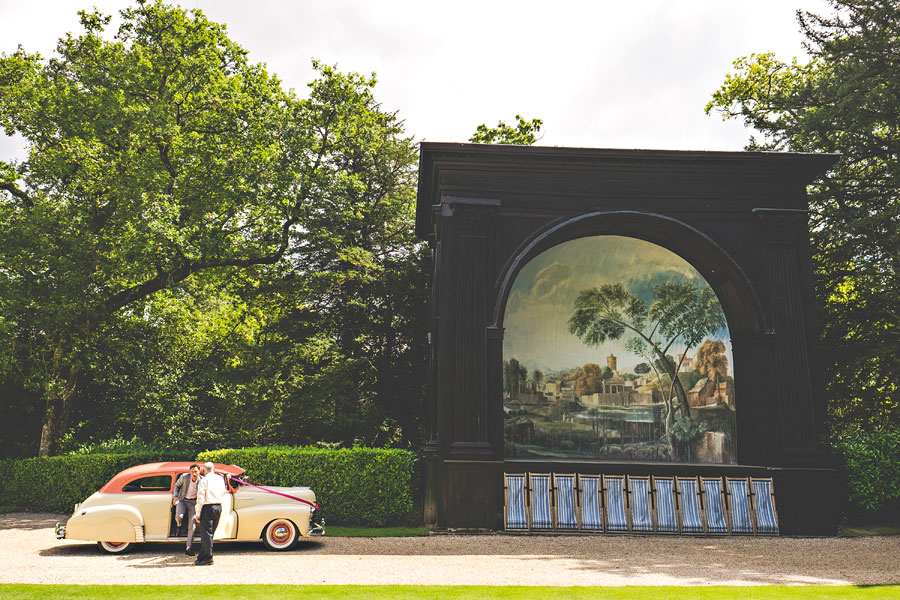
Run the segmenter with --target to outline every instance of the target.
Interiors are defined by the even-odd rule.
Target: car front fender
[[[310,527],[310,516],[313,508],[298,502],[284,502],[242,507],[236,511],[238,516],[238,539],[255,539],[260,538],[266,525],[276,518],[290,519],[297,527],[301,536],[308,536]]]
[[[71,539],[93,541],[128,542],[144,542],[144,521],[140,512],[134,507],[123,504],[112,504],[110,505],[82,508],[76,511],[66,524],[65,531],[65,539]]]

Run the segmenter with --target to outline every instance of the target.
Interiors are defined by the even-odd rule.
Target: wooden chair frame
[[[529,528],[532,531],[551,531],[556,529],[554,494],[552,473],[528,473],[528,487],[530,488],[528,494],[530,507],[531,507],[530,513]],[[547,499],[549,519],[549,523],[547,527],[537,527],[535,524],[535,507],[539,500],[536,496],[535,482],[535,478],[543,478],[546,477],[547,483]]]
[[[577,484],[578,493],[579,515],[579,531],[600,532],[605,532],[605,522],[604,517],[605,513],[603,480],[601,475],[585,475],[579,474]],[[596,496],[597,508],[597,528],[585,529],[585,502],[584,500],[585,488],[584,480],[591,480],[596,482],[597,492]]]
[[[703,500],[703,489],[699,477],[676,477],[676,484],[679,500],[679,510],[680,532],[684,535],[706,535],[707,531]],[[697,503],[698,519],[700,527],[700,531],[685,531],[685,522],[684,517],[686,513],[685,506],[690,506],[690,503],[685,501],[681,486],[681,482],[688,483],[692,483],[697,491]]]
[[[528,489],[528,478],[527,473],[504,473],[504,529],[511,531],[527,531],[530,526],[529,518],[530,514],[528,503],[529,494]],[[524,519],[524,527],[509,528],[509,497],[510,493],[509,488],[509,477],[522,477],[522,507]]]
[[[605,508],[603,514],[604,524],[604,528],[607,533],[631,533],[631,524],[629,504],[629,497],[627,483],[627,477],[624,475],[603,475],[603,496]],[[612,507],[609,504],[609,490],[610,492],[609,482],[621,480],[622,492],[623,515],[625,522],[625,529],[611,529],[610,526],[609,512]]]
[[[681,531],[680,527],[679,506],[679,500],[676,477],[668,476],[658,477],[654,476],[651,478],[653,489],[653,495],[656,502],[656,508],[655,512],[656,518],[656,533],[668,535],[678,535]],[[670,482],[672,487],[671,499],[673,508],[672,514],[674,525],[674,531],[666,531],[660,530],[660,522],[659,515],[660,505],[665,501],[663,497],[664,493],[659,490],[658,483],[660,481]]]
[[[554,513],[556,526],[557,531],[579,531],[581,527],[580,497],[578,487],[578,476],[574,473],[554,473],[552,479],[552,484],[555,500],[555,505],[556,509]],[[560,521],[560,508],[562,504],[560,490],[558,483],[559,478],[567,478],[572,477],[573,511],[574,527],[562,527]]]
[[[774,483],[772,478],[752,478],[751,476],[750,481],[751,507],[752,507],[751,514],[754,521],[754,528],[757,535],[780,535],[780,527],[775,500]],[[757,493],[755,489],[754,482],[768,483],[768,494],[771,504],[774,521],[774,531],[761,531],[761,527],[758,521],[759,511]]]
[[[728,519],[729,529],[732,535],[752,535],[756,533],[755,514],[751,499],[752,493],[752,489],[749,478],[743,477],[738,478],[730,477],[725,477],[725,488],[729,503]],[[746,487],[746,491],[742,496],[743,504],[746,504],[749,531],[737,531],[735,523],[735,506],[739,506],[742,504],[740,500],[736,500],[732,491],[731,486],[731,482],[738,482],[743,483]]]
[[[657,523],[653,488],[650,476],[629,476],[627,478],[627,486],[629,491],[630,519],[632,533],[643,534],[651,534],[656,532]],[[638,493],[635,489],[634,484],[637,481],[646,483],[647,493],[647,506],[649,522],[649,529],[636,529],[635,507],[639,505],[637,498]]]
[[[722,477],[700,477],[700,483],[701,489],[704,495],[704,510],[707,535],[727,535],[731,532],[728,515],[728,510],[727,493],[725,488],[725,484]],[[718,484],[719,490],[716,495],[719,502],[721,502],[722,512],[722,525],[725,531],[713,531],[710,522],[710,508],[714,500],[710,498],[710,493],[706,488],[705,482],[712,482]]]

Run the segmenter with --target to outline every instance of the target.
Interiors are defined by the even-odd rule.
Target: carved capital
[[[806,240],[809,234],[808,227],[808,211],[798,209],[780,209],[756,208],[751,210],[761,224],[767,239],[770,243],[792,245]]]

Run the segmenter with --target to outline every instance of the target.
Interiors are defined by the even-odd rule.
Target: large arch
[[[617,235],[642,239],[666,248],[690,263],[708,282],[719,298],[732,334],[737,336],[768,331],[765,316],[759,296],[744,272],[733,258],[706,234],[674,218],[659,214],[630,211],[598,211],[550,223],[545,229],[537,231],[514,254],[501,275],[497,298],[493,312],[493,326],[502,331],[504,314],[510,291],[520,270],[532,259],[554,246],[581,237],[600,235]]]

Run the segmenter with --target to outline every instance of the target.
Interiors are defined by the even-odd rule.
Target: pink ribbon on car
[[[275,491],[253,483],[250,483],[249,480],[243,480],[237,477],[233,476],[230,478],[240,483],[269,493],[287,498],[304,503],[312,507],[316,510],[320,509],[318,505],[304,499],[295,497],[290,495]]]

